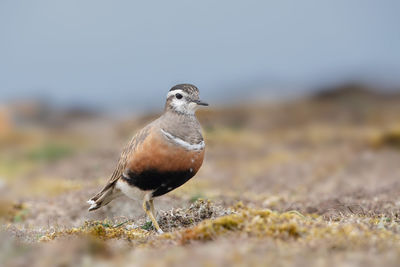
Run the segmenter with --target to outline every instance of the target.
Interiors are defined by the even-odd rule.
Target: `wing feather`
[[[120,157],[117,165],[110,178],[108,182],[101,191],[94,196],[90,201],[95,201],[98,199],[111,188],[112,188],[121,177],[128,164],[128,160],[133,152],[134,153],[139,145],[142,144],[149,135],[152,127],[151,124],[141,130],[132,138],[128,144],[123,150]]]

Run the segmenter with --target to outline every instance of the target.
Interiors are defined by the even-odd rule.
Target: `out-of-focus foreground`
[[[156,200],[160,225],[167,233],[158,236],[147,221],[140,205],[124,197],[93,213],[88,213],[86,200],[99,190],[113,170],[122,147],[137,130],[156,116],[151,115],[132,120],[117,120],[84,111],[60,112],[35,103],[24,103],[2,107],[0,111],[0,215],[1,225],[0,263],[10,265],[67,265],[104,263],[132,266],[169,265],[173,264],[191,266],[226,264],[233,265],[326,265],[341,266],[345,263],[367,266],[398,266],[400,259],[400,96],[375,93],[352,86],[333,91],[324,92],[309,98],[280,104],[264,104],[233,106],[199,111],[198,116],[203,126],[207,148],[204,165],[196,177],[180,188]]]

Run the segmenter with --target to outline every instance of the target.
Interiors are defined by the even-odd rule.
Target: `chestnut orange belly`
[[[142,190],[151,191],[153,197],[160,196],[182,185],[195,175],[201,166],[204,158],[204,149],[200,150],[188,150],[182,147],[167,141],[164,137],[159,134],[153,134],[146,139],[129,159],[127,169],[122,178],[129,184]]]

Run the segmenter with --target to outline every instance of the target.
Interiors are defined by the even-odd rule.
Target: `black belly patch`
[[[151,169],[140,173],[129,172],[122,176],[122,180],[123,179],[131,185],[137,187],[142,190],[153,190],[152,196],[155,197],[160,196],[171,191],[176,188],[182,185],[195,175],[195,173],[189,170],[185,171],[178,171],[160,172],[155,169]]]

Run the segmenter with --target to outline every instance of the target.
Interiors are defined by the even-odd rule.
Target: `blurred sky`
[[[15,98],[45,97],[57,104],[82,104],[116,110],[151,108],[163,105],[166,93],[170,87],[177,83],[186,82],[194,83],[200,88],[203,98],[216,102],[241,96],[245,97],[260,94],[264,96],[276,96],[304,92],[332,83],[350,80],[358,80],[400,88],[400,0],[375,1],[364,0],[242,1],[223,0],[217,1],[176,1],[67,0],[63,1],[45,0],[26,1],[0,0],[0,97],[4,100]]]

